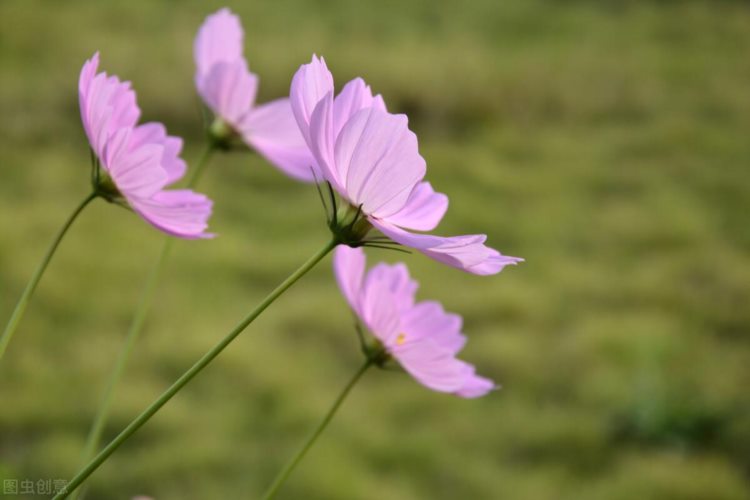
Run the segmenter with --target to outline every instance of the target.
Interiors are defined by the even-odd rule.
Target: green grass
[[[750,158],[750,8],[746,2],[429,1],[335,2],[236,2],[231,7],[242,16],[250,65],[261,77],[261,101],[286,94],[292,73],[315,52],[325,55],[339,85],[359,74],[384,95],[391,110],[408,113],[435,187],[451,196],[451,207],[439,233],[486,232],[493,246],[528,261],[489,279],[466,275],[415,255],[405,258],[421,285],[420,297],[442,300],[447,309],[463,314],[470,341],[463,356],[504,388],[482,400],[468,401],[429,392],[405,376],[388,372],[369,373],[279,497],[325,500],[378,499],[742,499],[750,497]],[[77,74],[85,58],[100,49],[103,68],[134,82],[145,119],[159,120],[187,140],[185,159],[194,163],[203,145],[199,105],[192,86],[192,38],[203,17],[222,4],[214,2],[55,2],[2,0],[0,16],[0,323],[5,321],[55,230],[88,189],[88,153],[77,112]],[[333,282],[328,260],[289,292],[92,477],[89,498],[108,500],[147,494],[159,499],[256,498],[322,415],[360,361],[350,315]],[[137,218],[116,207],[96,202],[76,223],[47,272],[0,369],[0,478],[68,478],[75,472],[91,418],[162,237]],[[106,431],[110,439],[273,287],[328,238],[314,188],[290,181],[254,155],[233,154],[216,157],[199,186],[216,200],[213,241],[178,243]],[[371,250],[369,259],[402,257]]]

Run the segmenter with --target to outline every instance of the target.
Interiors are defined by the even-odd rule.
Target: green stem
[[[98,196],[94,191],[82,201],[68,218],[58,233],[45,254],[41,262],[31,278],[17,304],[5,329],[0,340],[0,358],[1,360],[13,335],[21,319],[30,299],[51,259],[64,236],[74,221],[87,205]]]
[[[216,148],[213,145],[209,144],[205,149],[198,161],[195,168],[190,175],[187,182],[186,187],[188,188],[192,188],[196,185],[202,174],[212,155]]]
[[[150,309],[157,286],[167,260],[172,248],[175,238],[167,237],[165,239],[158,258],[148,277],[123,345],[119,353],[113,370],[110,375],[105,391],[86,440],[80,466],[84,467],[91,459],[99,446],[104,428],[108,418],[116,387],[119,383],[135,343],[140,334],[147,315]],[[188,189],[197,183],[201,173],[211,158],[214,149],[210,144],[203,152],[195,166],[187,184]],[[80,488],[74,498],[79,499],[83,498],[85,488]]]
[[[273,498],[294,469],[306,454],[329,424],[337,411],[352,389],[362,376],[373,363],[374,361],[368,358],[365,362],[354,375],[337,398],[334,403],[318,426],[308,438],[302,447],[292,458],[277,475],[272,483],[261,498],[264,500],[269,500]]]
[[[99,447],[103,431],[108,418],[111,405],[114,398],[115,389],[121,379],[134,345],[142,329],[146,317],[149,311],[159,278],[173,246],[174,238],[168,237],[164,242],[158,259],[147,279],[143,292],[124,342],[107,383],[106,388],[88,435],[82,456],[80,467],[85,466],[91,459]],[[81,498],[85,495],[82,487],[74,498]]]
[[[106,461],[109,456],[152,417],[173,397],[212,361],[251,323],[280,296],[310,270],[332,250],[338,243],[338,239],[334,238],[311,257],[300,267],[277,287],[257,306],[225,337],[204,355],[160,396],[137,417],[83,468],[68,484],[65,490],[57,494],[53,500],[58,500],[66,498]]]

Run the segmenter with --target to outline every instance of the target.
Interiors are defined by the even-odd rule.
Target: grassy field
[[[391,110],[408,113],[428,165],[428,180],[452,199],[441,233],[486,232],[493,246],[528,261],[489,279],[467,275],[415,255],[405,259],[422,284],[419,297],[442,300],[447,309],[463,314],[470,341],[463,355],[504,389],[480,400],[467,401],[427,391],[401,373],[369,372],[279,498],[323,500],[381,499],[742,500],[750,496],[750,4],[741,1],[667,2],[510,0],[337,2],[279,0],[229,4],[243,18],[250,67],[261,76],[260,100],[286,95],[292,73],[315,52],[325,55],[339,85],[359,74],[384,96]],[[77,111],[77,77],[84,60],[100,49],[103,68],[134,82],[145,119],[159,120],[187,140],[186,159],[193,164],[203,146],[201,110],[192,85],[192,39],[204,16],[223,5],[215,2],[79,1],[2,0],[0,14],[0,323],[4,323],[41,255],[69,210],[88,192],[88,152]],[[318,420],[360,361],[349,312],[334,283],[327,260],[273,306],[214,363],[91,478],[91,500],[125,499],[141,493],[164,499],[256,498]],[[125,211],[98,201],[82,215],[57,253],[0,368],[0,479],[68,478],[76,471],[85,435],[162,236]],[[290,181],[255,155],[236,153],[215,157],[199,186],[217,201],[211,227],[221,236],[213,241],[179,242],[117,399],[106,435],[111,438],[284,277],[328,238],[314,188]],[[369,259],[402,257],[373,250]]]

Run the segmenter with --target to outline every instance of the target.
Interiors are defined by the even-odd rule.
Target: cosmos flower
[[[416,250],[438,261],[473,274],[486,275],[499,273],[506,265],[519,263],[524,259],[505,256],[485,245],[486,235],[471,235],[444,237],[412,232],[433,230],[444,216],[448,206],[448,196],[435,192],[429,182],[423,181],[426,171],[426,162],[419,154],[416,135],[409,130],[407,116],[388,113],[381,96],[373,96],[369,86],[360,78],[349,81],[334,99],[333,78],[323,59],[313,56],[311,63],[301,66],[293,78],[290,91],[291,104],[299,127],[315,159],[320,173],[345,200],[364,214],[371,225],[393,241]]]
[[[353,311],[378,340],[387,354],[400,363],[403,368],[419,382],[432,390],[449,393],[468,398],[483,396],[496,387],[492,381],[477,375],[473,366],[456,358],[457,353],[463,348],[467,338],[461,333],[462,320],[460,316],[445,312],[441,304],[434,301],[414,302],[418,284],[410,278],[405,264],[389,265],[381,262],[365,273],[366,258],[363,249],[341,245],[336,248],[334,259],[334,270],[339,287]]]
[[[236,134],[247,144],[288,175],[300,180],[313,181],[312,166],[314,162],[296,124],[288,98],[282,98],[260,105],[255,104],[259,81],[258,76],[250,71],[243,55],[243,42],[244,34],[239,18],[228,9],[224,8],[208,16],[199,30],[194,43],[194,57],[196,65],[195,83],[199,94],[218,119],[213,127],[224,128],[230,135]]]
[[[211,237],[205,232],[212,209],[212,202],[205,196],[189,190],[165,190],[164,188],[182,178],[186,170],[186,163],[179,157],[182,147],[182,139],[168,135],[162,123],[137,124],[140,114],[135,93],[128,82],[121,82],[117,77],[97,72],[100,54],[96,53],[82,68],[79,80],[79,102],[82,122],[92,150],[105,177],[96,183],[99,194],[113,201],[123,199],[138,214],[149,223],[165,233],[187,239]]]

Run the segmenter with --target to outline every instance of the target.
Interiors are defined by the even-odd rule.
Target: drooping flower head
[[[323,59],[313,56],[311,63],[302,65],[293,78],[290,91],[292,108],[299,127],[315,159],[320,173],[351,206],[360,209],[372,226],[397,243],[413,248],[438,261],[474,274],[484,275],[495,274],[507,265],[521,262],[520,258],[505,256],[485,245],[486,235],[472,235],[445,237],[410,232],[433,230],[444,216],[448,206],[448,196],[434,191],[429,182],[425,182],[426,162],[419,154],[416,135],[409,130],[407,116],[389,113],[380,95],[374,96],[363,80],[358,78],[348,82],[334,99],[333,78]]]
[[[288,98],[281,98],[262,105],[254,105],[259,83],[259,77],[250,71],[243,55],[243,42],[244,34],[239,18],[228,9],[224,8],[208,16],[199,30],[194,43],[194,56],[196,67],[195,82],[199,95],[216,116],[217,120],[212,127],[214,135],[220,139],[237,135],[247,144],[288,175],[304,181],[311,181],[313,160],[295,122]]]
[[[468,398],[483,396],[496,387],[492,381],[476,374],[473,366],[455,357],[465,344],[467,338],[461,333],[462,317],[445,312],[441,304],[434,301],[414,302],[418,284],[410,278],[405,264],[389,265],[381,262],[365,273],[366,259],[363,249],[341,245],[336,248],[334,259],[334,270],[339,287],[353,311],[378,340],[387,353],[421,384],[436,391],[449,393]]]
[[[186,171],[186,163],[179,157],[183,144],[180,138],[167,135],[164,125],[154,122],[137,125],[140,113],[135,94],[128,82],[122,82],[115,76],[109,76],[105,72],[97,73],[100,58],[97,52],[82,68],[79,80],[79,103],[82,122],[92,150],[107,178],[98,181],[97,188],[101,194],[111,200],[122,199],[146,221],[165,233],[186,239],[203,238],[213,236],[205,232],[212,209],[212,201],[205,196],[189,190],[165,190],[165,187],[181,179]]]

